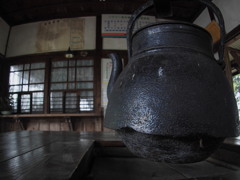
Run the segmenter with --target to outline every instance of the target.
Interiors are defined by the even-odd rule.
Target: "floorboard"
[[[238,166],[232,166],[225,163],[217,163],[209,160],[196,163],[179,165],[154,162],[139,158],[130,153],[115,133],[106,133],[96,132],[92,133],[64,132],[21,131],[0,134],[0,179],[70,179],[93,180],[240,180],[240,171]]]
[[[34,178],[41,179],[69,179],[77,168],[84,156],[89,150],[93,148],[93,142],[95,141],[89,140],[81,140],[77,142],[76,141],[72,142],[54,142],[49,144],[45,146],[40,147],[4,162],[0,163],[0,167],[1,171],[0,175],[0,179],[7,179],[11,176],[11,179],[36,179]]]

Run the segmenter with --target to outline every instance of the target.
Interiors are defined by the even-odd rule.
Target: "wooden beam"
[[[236,27],[226,35],[226,45],[230,45],[232,41],[233,41],[237,40],[235,38],[239,39],[240,37],[240,25],[239,25]]]
[[[233,57],[238,66],[240,67],[240,50],[232,48],[228,48],[229,50],[229,52]]]

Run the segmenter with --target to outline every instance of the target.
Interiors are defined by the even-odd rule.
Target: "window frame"
[[[57,58],[52,60],[51,63],[55,62],[66,61],[67,61],[67,65],[66,66],[56,67],[52,68],[52,63],[51,65],[51,69],[50,71],[52,72],[53,69],[60,69],[65,67],[67,70],[67,79],[66,81],[52,82],[51,82],[51,79],[52,75],[50,72],[49,91],[49,97],[51,94],[51,92],[63,92],[63,102],[62,113],[66,113],[66,93],[74,92],[75,90],[78,94],[78,97],[80,97],[80,93],[83,91],[92,91],[93,93],[93,110],[91,111],[82,111],[80,110],[74,113],[89,112],[95,112],[96,110],[96,77],[95,73],[96,69],[96,60],[92,57],[84,57],[78,58],[80,57],[76,57],[74,58],[69,59],[63,58]],[[78,81],[76,77],[78,67],[79,68],[83,68],[85,67],[89,67],[93,68],[93,79],[91,80]],[[68,89],[68,86],[71,82],[74,82],[76,87],[78,82],[91,82],[93,83],[93,87],[91,88],[79,88],[75,87],[74,89]],[[51,86],[53,82],[53,84],[62,83],[66,83],[67,88],[63,89],[55,90],[51,89]],[[75,71],[75,80],[73,81],[69,81],[68,72],[69,74],[69,69],[71,68],[74,67]],[[79,60],[80,61],[87,60],[91,60],[93,61],[93,65],[84,65],[86,66],[81,65],[77,65],[77,61]],[[75,61],[75,66],[69,66],[69,62],[71,61]],[[51,112],[51,104],[50,104],[49,109],[50,114]],[[50,100],[49,99],[49,103],[51,103]],[[80,101],[80,98],[77,100]]]
[[[66,59],[64,56],[63,52],[56,52],[54,53],[46,54],[30,55],[18,57],[9,58],[9,69],[11,65],[25,64],[30,63],[41,62],[45,63],[45,72],[44,87],[43,94],[44,92],[43,108],[43,113],[37,112],[37,114],[61,114],[65,113],[64,111],[60,112],[51,112],[50,109],[50,98],[51,88],[50,90],[51,84],[51,70],[52,72],[51,64],[52,62],[59,61],[72,60],[70,59]],[[93,80],[90,82],[93,82],[93,89],[92,87],[93,95],[93,110],[91,111],[80,111],[76,113],[100,113],[102,110],[100,105],[101,99],[101,90],[99,80],[100,82],[100,74],[101,70],[98,62],[98,58],[94,55],[94,51],[87,51],[87,55],[86,57],[82,57],[80,52],[76,53],[75,52],[75,57],[71,59],[86,60],[93,60],[93,66],[89,66],[94,68],[93,69]],[[85,90],[87,91],[90,89],[81,89],[81,91]],[[21,112],[15,112],[18,114],[24,114]],[[19,92],[20,93],[24,91]],[[10,76],[10,71],[9,74]]]
[[[14,108],[14,113],[21,114],[28,114],[28,112],[23,112],[24,110],[22,107],[21,102],[22,104],[22,97],[25,95],[29,94],[30,96],[30,102],[29,114],[32,114],[33,112],[33,93],[44,93],[44,85],[45,83],[43,79],[43,82],[33,83],[31,81],[31,73],[36,70],[44,70],[45,72],[46,66],[45,62],[24,62],[26,63],[22,63],[14,64],[10,65],[9,76],[9,96],[17,95],[16,106],[16,111]],[[18,84],[16,84],[10,85],[10,76],[12,72],[13,74],[16,72],[20,72],[21,74],[21,79],[20,77],[21,83],[20,80]],[[31,90],[30,87],[32,85],[37,85],[35,84],[39,84],[43,85],[43,89],[41,90]],[[32,64],[36,64],[34,63],[43,63],[44,65],[44,67],[36,68],[31,68]],[[11,70],[11,66],[16,66],[19,65],[23,65],[22,69],[18,70]],[[20,86],[22,90],[18,91],[10,91],[10,88],[16,86]],[[24,82],[25,71],[28,75],[27,78],[27,82]],[[40,113],[42,113],[44,112],[44,96],[43,99],[42,111],[40,111]],[[22,87],[27,86],[27,90],[22,89],[24,88]],[[29,65],[28,69],[24,67],[27,65]],[[35,113],[39,113],[37,110]],[[44,71],[44,75],[45,77],[45,73]]]

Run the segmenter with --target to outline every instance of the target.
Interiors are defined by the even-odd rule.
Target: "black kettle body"
[[[217,63],[213,55],[211,35],[201,27],[191,24],[175,21],[152,24],[139,30],[132,35],[132,31],[133,23],[142,12],[153,5],[152,1],[148,2],[136,12],[129,24],[128,39],[129,62],[121,73],[120,66],[121,68],[120,58],[116,55],[112,54],[113,64],[114,68],[108,89],[108,97],[109,101],[106,112],[105,121],[105,126],[117,130],[122,137],[123,141],[132,152],[139,156],[156,161],[162,161],[172,163],[189,163],[204,160],[220,145],[224,138],[238,135],[239,124],[237,107],[233,92],[224,74],[220,64],[223,60],[224,24],[220,11],[212,3],[205,0],[200,0],[213,10],[218,17],[221,29],[220,59]]]

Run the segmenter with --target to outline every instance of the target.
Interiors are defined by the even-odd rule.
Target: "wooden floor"
[[[181,180],[185,179],[200,180],[240,180],[240,174],[237,170],[229,169],[225,167],[217,166],[209,162],[205,161],[197,163],[191,164],[180,165],[176,165],[161,163],[151,162],[143,159],[119,158],[110,157],[106,158],[96,158],[94,164],[92,171],[91,179],[98,180],[149,180]]]
[[[153,162],[133,156],[121,142],[118,136],[114,133],[87,133],[65,132],[51,132],[29,131],[19,131],[0,134],[0,179],[69,179],[102,180],[160,180],[178,180],[182,179],[197,180],[240,180],[240,172],[239,167],[219,164],[210,160],[197,163],[178,165]]]

